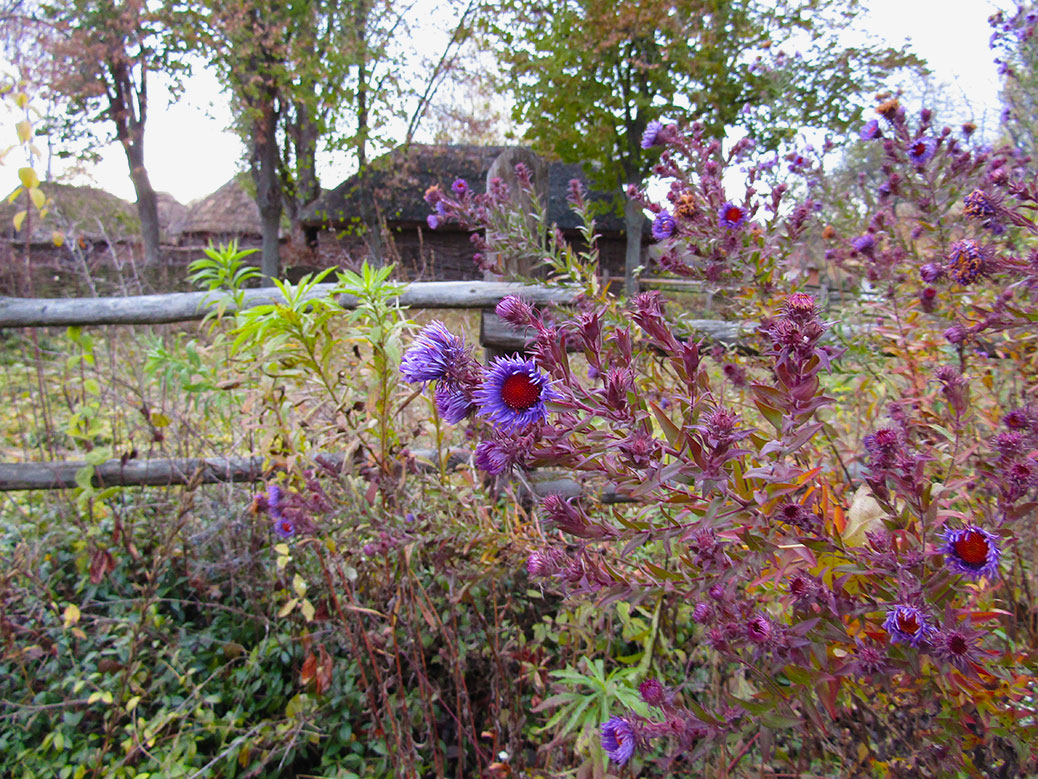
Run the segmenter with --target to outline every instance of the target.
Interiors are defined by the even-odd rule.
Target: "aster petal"
[[[496,358],[484,371],[482,386],[475,392],[474,399],[481,415],[486,416],[496,428],[505,432],[515,432],[547,419],[547,402],[561,399],[561,395],[554,389],[551,382],[536,366],[533,360],[526,359],[516,356]]]

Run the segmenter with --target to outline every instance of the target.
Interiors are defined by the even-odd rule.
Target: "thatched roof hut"
[[[123,241],[140,235],[140,225],[135,206],[105,191],[92,187],[46,182],[41,185],[41,189],[50,201],[46,215],[41,221],[34,207],[28,224],[32,232],[30,244],[36,246],[52,245],[54,233],[60,233],[69,239],[91,242]],[[25,243],[27,225],[23,224],[21,230],[15,231],[13,223],[14,215],[25,208],[26,196],[22,195],[12,204],[7,197],[0,204],[0,238],[18,244]]]
[[[163,243],[176,243],[184,229],[187,223],[189,211],[188,207],[178,201],[169,193],[156,193],[157,207],[161,238]]]
[[[411,224],[423,225],[431,210],[423,198],[427,189],[435,185],[446,191],[455,179],[465,179],[474,193],[485,192],[487,172],[496,158],[508,147],[495,146],[413,144],[407,147],[399,147],[372,162],[370,172],[372,192],[382,218],[392,227]],[[309,207],[303,217],[304,225],[319,228],[344,229],[359,223],[359,177],[354,175],[323,195]],[[578,229],[577,219],[567,203],[568,184],[571,179],[579,179],[587,189],[588,181],[581,165],[552,162],[548,164],[548,222],[557,224],[564,231]],[[613,193],[591,191],[588,198],[599,202],[602,214],[596,221],[601,231],[623,231],[623,219],[616,214]]]
[[[262,233],[260,217],[254,198],[243,185],[239,176],[225,184],[213,193],[188,205],[186,218],[180,233],[180,241],[205,241],[211,239],[217,242],[234,238],[259,238]]]

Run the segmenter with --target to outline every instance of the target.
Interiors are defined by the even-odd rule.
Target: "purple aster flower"
[[[527,562],[527,570],[530,577],[537,578],[553,575],[559,572],[562,560],[562,555],[556,550],[549,549],[541,551],[533,551],[529,556]]]
[[[694,621],[701,624],[704,624],[712,620],[713,614],[713,608],[710,603],[703,602],[699,602],[694,607],[692,616]]]
[[[454,194],[459,198],[464,196],[469,191],[469,187],[466,180],[461,178],[458,178],[452,183],[451,188]]]
[[[1001,553],[999,548],[997,535],[977,526],[969,525],[960,529],[945,529],[945,544],[942,550],[946,557],[948,564],[954,571],[978,580],[982,575],[992,579],[997,572]]]
[[[914,140],[908,148],[908,156],[912,163],[918,166],[926,163],[933,155],[935,149],[936,143],[932,137],[921,137]]]
[[[475,463],[478,468],[492,475],[498,475],[508,470],[512,464],[512,456],[501,444],[495,441],[483,441],[478,444],[475,451]]]
[[[622,717],[614,716],[601,725],[601,743],[602,747],[610,759],[620,765],[626,764],[633,754],[635,746],[635,734],[629,721]]]
[[[660,137],[661,132],[663,129],[663,124],[657,120],[653,120],[648,123],[642,136],[640,145],[642,149],[648,149],[656,145]]]
[[[878,119],[871,119],[863,125],[859,132],[859,137],[863,140],[873,140],[882,137],[882,135]]]
[[[445,382],[439,382],[435,390],[434,397],[437,409],[441,417],[449,424],[457,424],[467,417],[475,407],[469,394],[461,388]]]
[[[483,372],[483,385],[475,392],[475,401],[480,407],[480,413],[488,417],[495,427],[506,432],[514,432],[546,419],[548,413],[546,403],[561,398],[547,377],[536,366],[535,361],[516,356],[496,358]]]
[[[947,272],[960,286],[967,286],[973,283],[989,271],[988,254],[976,241],[965,239],[953,243],[949,248]]]
[[[294,522],[289,518],[282,516],[277,516],[273,524],[273,529],[276,535],[281,538],[286,540],[292,537],[296,532],[296,527]]]
[[[728,200],[718,211],[719,225],[731,231],[737,230],[745,224],[748,218],[746,210]]]
[[[916,647],[928,641],[931,636],[936,632],[936,628],[929,624],[923,612],[919,608],[909,605],[901,604],[892,608],[887,614],[883,626],[890,636],[892,642],[909,644],[911,646]]]
[[[675,227],[675,220],[665,209],[656,216],[652,225],[652,234],[655,240],[662,241],[668,238],[673,234]]]
[[[448,375],[451,369],[464,354],[464,344],[460,338],[450,333],[441,322],[432,322],[421,331],[402,359],[400,370],[406,380],[411,383],[441,379]]]
[[[866,233],[853,239],[851,243],[853,250],[858,253],[871,256],[875,246],[875,237],[870,233]]]

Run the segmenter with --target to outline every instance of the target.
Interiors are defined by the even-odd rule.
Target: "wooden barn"
[[[485,192],[488,171],[500,154],[516,147],[494,146],[414,144],[394,150],[373,163],[371,177],[374,200],[388,240],[387,257],[398,264],[400,275],[415,279],[458,280],[481,278],[482,274],[471,258],[475,252],[467,231],[452,223],[430,230],[426,218],[433,211],[424,200],[424,192],[435,184],[447,192],[455,179],[464,178],[475,193]],[[326,193],[307,210],[302,221],[310,243],[316,249],[319,265],[357,265],[367,254],[360,214],[358,177],[353,176]],[[579,243],[578,220],[567,202],[568,182],[576,177],[587,185],[587,179],[580,165],[546,162],[547,185],[539,188],[546,193],[548,222],[557,224],[567,239]],[[601,215],[596,218],[603,272],[612,277],[622,277],[626,242],[622,217],[617,215],[612,194],[594,191],[589,198],[599,203]],[[642,238],[644,247],[648,246],[648,231]]]

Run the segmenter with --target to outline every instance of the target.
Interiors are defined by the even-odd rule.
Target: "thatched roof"
[[[32,244],[51,244],[54,232],[60,232],[68,238],[82,238],[87,241],[118,240],[139,235],[140,225],[135,206],[107,192],[93,187],[44,182],[40,188],[50,200],[47,216],[41,221],[34,207],[31,214]],[[13,216],[25,208],[26,196],[21,194],[13,204],[6,198],[0,202],[0,237],[24,243],[26,226],[16,232],[13,225]]]
[[[156,193],[158,216],[162,238],[165,242],[174,242],[182,232],[187,222],[189,210],[187,206],[176,200],[170,193]]]
[[[412,144],[408,147],[400,147],[373,161],[370,170],[373,191],[382,216],[389,225],[423,225],[431,210],[422,197],[428,188],[437,185],[446,191],[455,179],[464,178],[475,193],[485,192],[487,172],[494,161],[507,147],[497,146]],[[347,228],[360,222],[359,180],[356,174],[323,195],[304,212],[303,223],[313,227]],[[567,230],[577,228],[577,220],[566,200],[569,180],[576,178],[588,185],[581,165],[553,162],[548,164],[548,220]],[[589,192],[590,199],[602,202],[605,213],[596,220],[600,231],[623,231],[623,220],[614,214],[612,193]]]
[[[180,234],[201,235],[255,236],[260,236],[262,231],[259,213],[254,198],[245,189],[238,178],[229,181],[213,193],[187,206],[188,212]]]

